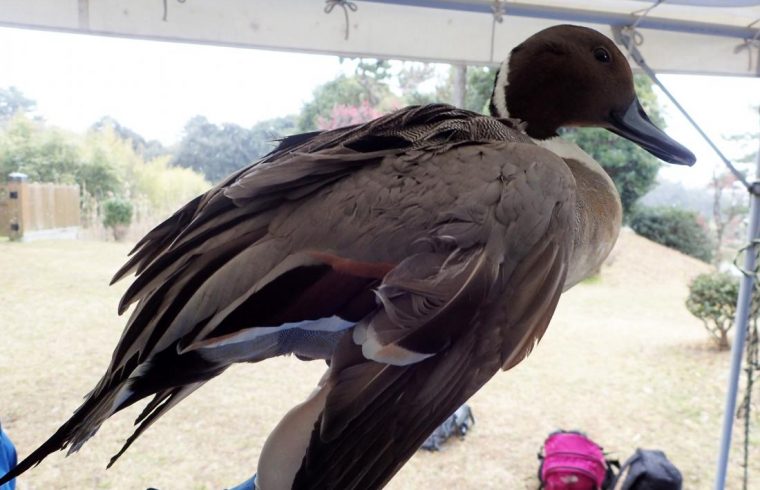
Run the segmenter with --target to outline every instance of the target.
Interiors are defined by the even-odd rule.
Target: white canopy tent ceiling
[[[728,75],[760,77],[760,0],[665,0],[640,18],[655,0],[566,0],[503,1],[483,0],[297,0],[0,0],[0,25],[125,37],[357,56],[475,64],[496,64],[519,42],[542,28],[559,23],[574,23],[594,28],[613,36],[612,28],[638,23],[640,50],[650,66],[657,72]]]

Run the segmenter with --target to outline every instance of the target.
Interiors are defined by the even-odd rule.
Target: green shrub
[[[713,246],[707,232],[698,222],[697,213],[676,207],[642,207],[635,210],[631,215],[630,226],[636,233],[656,242],[709,263],[712,259],[713,251]]]
[[[104,226],[110,228],[114,228],[118,225],[130,226],[133,213],[133,207],[132,203],[124,199],[118,198],[111,198],[104,202],[103,209],[104,216],[103,221]]]
[[[739,279],[726,273],[702,273],[694,279],[689,286],[689,295],[686,302],[686,307],[691,313],[702,321],[705,327],[715,340],[720,349],[729,349],[728,334],[734,323],[736,311],[736,303],[739,290]],[[759,298],[756,293],[753,303],[753,309],[756,313]]]

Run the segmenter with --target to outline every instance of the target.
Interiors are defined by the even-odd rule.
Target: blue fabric
[[[227,490],[256,490],[256,476],[254,473],[253,477],[248,480],[247,480],[239,485],[229,489]]]
[[[3,475],[16,465],[17,461],[17,456],[15,448],[13,444],[5,432],[4,432],[0,426],[0,475]],[[15,479],[1,486],[0,485],[0,490],[15,490]]]

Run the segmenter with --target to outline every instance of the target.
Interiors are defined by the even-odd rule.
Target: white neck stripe
[[[509,118],[510,116],[507,106],[506,97],[506,93],[508,85],[509,59],[509,55],[501,65],[495,84],[492,100],[493,104],[497,111],[497,116],[505,118]]]

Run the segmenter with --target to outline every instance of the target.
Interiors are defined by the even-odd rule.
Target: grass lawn
[[[617,458],[625,459],[638,447],[663,449],[685,474],[685,489],[712,489],[730,354],[713,350],[699,321],[689,315],[684,306],[688,280],[709,266],[625,232],[600,278],[580,285],[564,295],[547,335],[529,358],[510,372],[499,374],[470,401],[477,423],[465,441],[453,441],[439,453],[418,452],[387,488],[536,489],[537,452],[546,435],[557,428],[583,429]],[[0,419],[23,457],[51,434],[77,406],[103,373],[125,321],[115,314],[117,301],[127,282],[107,287],[111,275],[123,261],[129,247],[112,243],[81,241],[0,243],[0,381]],[[77,454],[67,459],[57,453],[19,479],[18,490],[33,489],[218,489],[238,483],[253,473],[263,440],[287,409],[310,392],[325,364],[280,357],[261,364],[234,367],[181,403],[142,436],[110,471],[104,466],[129,435],[140,405],[116,416]],[[760,427],[757,406],[754,422],[751,487],[760,489]],[[735,431],[729,488],[739,489],[741,431]]]

